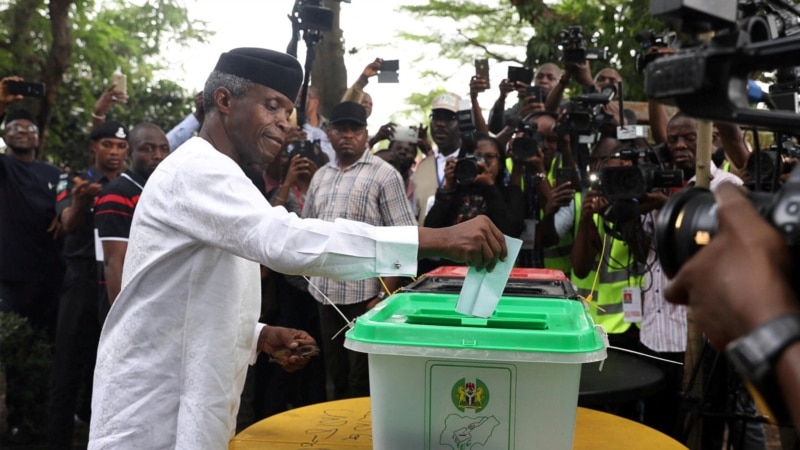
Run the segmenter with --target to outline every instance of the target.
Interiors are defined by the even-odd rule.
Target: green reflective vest
[[[626,332],[632,324],[624,321],[622,305],[623,293],[623,288],[630,287],[641,287],[643,282],[643,272],[636,261],[627,244],[608,235],[606,239],[605,251],[596,287],[592,297],[592,303],[589,307],[589,312],[596,324],[602,325],[608,334],[618,334]],[[571,280],[581,296],[588,298],[594,281],[600,254],[593,263],[593,268],[585,278],[579,278],[572,273]],[[607,235],[599,215],[594,214],[594,220],[601,240]],[[580,218],[581,206],[576,204],[576,211],[574,229],[576,237]],[[593,306],[601,306],[603,311]]]
[[[574,235],[571,233],[566,233],[557,244],[543,249],[544,263],[545,268],[561,270],[569,278],[572,272],[571,257],[572,248],[574,241]],[[576,217],[579,217],[580,206],[582,199],[582,194],[577,190],[574,197],[574,202],[573,206],[575,211]]]

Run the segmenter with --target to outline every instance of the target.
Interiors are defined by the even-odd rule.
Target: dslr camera
[[[512,152],[517,158],[524,159],[537,155],[539,150],[543,145],[543,140],[542,136],[538,131],[537,124],[522,120],[517,125],[516,134],[521,133],[524,135],[517,137],[515,137],[512,142]]]
[[[587,49],[586,40],[581,26],[571,26],[557,34],[557,41],[555,45],[555,53],[560,53],[562,62],[567,63],[576,63],[581,64],[587,60],[607,60],[608,56],[606,49]]]
[[[456,113],[456,118],[461,138],[461,154],[468,155],[458,159],[455,168],[455,176],[457,184],[462,185],[470,185],[481,171],[478,162],[486,162],[481,158],[473,155],[474,153],[477,134],[477,130],[474,121],[472,109],[463,106]]]

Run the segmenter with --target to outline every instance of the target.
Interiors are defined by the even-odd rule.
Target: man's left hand
[[[302,330],[273,326],[268,325],[262,329],[258,343],[258,348],[270,355],[278,351],[287,349],[294,350],[303,345],[313,345],[317,343],[308,333]],[[290,357],[278,362],[287,372],[293,372],[300,369],[308,363],[311,358],[293,354]]]

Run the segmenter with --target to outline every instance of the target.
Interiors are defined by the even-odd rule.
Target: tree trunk
[[[320,92],[320,103],[319,112],[324,116],[329,116],[331,108],[339,102],[347,88],[347,75],[344,63],[344,54],[343,33],[340,27],[340,2],[335,0],[325,0],[325,7],[332,9],[334,13],[332,31],[323,33],[323,38],[318,47],[312,69],[311,82]]]
[[[70,31],[69,8],[75,0],[50,0],[48,7],[49,11],[52,36],[53,40],[48,57],[44,65],[42,81],[46,82],[47,90],[37,117],[40,127],[40,149],[45,147],[47,135],[47,126],[51,118],[53,109],[58,97],[58,93],[63,81],[63,76],[66,71],[72,51],[72,43]]]

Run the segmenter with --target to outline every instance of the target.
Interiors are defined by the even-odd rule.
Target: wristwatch
[[[749,384],[748,388],[759,406],[766,407],[768,415],[776,421],[782,421],[788,418],[786,407],[774,376],[774,366],[777,360],[785,349],[796,341],[800,341],[800,314],[789,314],[780,316],[761,325],[749,333],[729,343],[725,350],[730,362]]]
[[[375,297],[379,299],[381,301],[386,298],[387,295],[385,291],[381,290]]]
[[[547,175],[547,174],[543,172],[541,173],[537,173],[532,175],[531,178],[531,182],[534,184],[538,184],[545,180]]]

